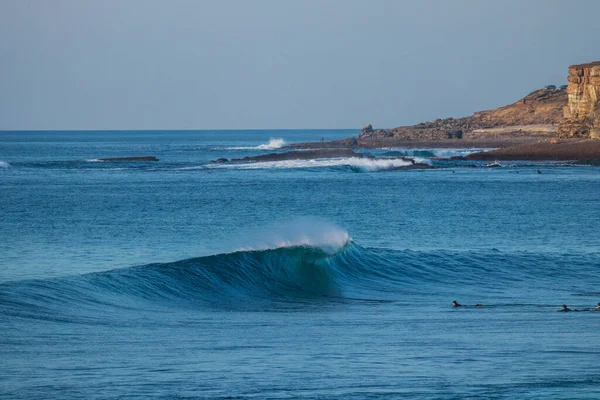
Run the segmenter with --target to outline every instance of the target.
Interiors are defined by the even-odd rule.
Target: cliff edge
[[[600,138],[600,61],[590,63],[577,65],[573,65],[569,67],[568,86],[566,91],[568,96],[568,103],[564,108],[564,119],[559,126],[558,135],[561,138]]]

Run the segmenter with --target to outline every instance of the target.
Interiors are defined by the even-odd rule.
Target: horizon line
[[[11,132],[166,132],[164,131],[178,132],[216,131],[218,132],[231,131],[296,131],[301,130],[306,131],[315,130],[313,131],[336,130],[360,130],[360,128],[269,128],[265,129],[259,128],[253,128],[251,129],[0,129],[0,133]]]

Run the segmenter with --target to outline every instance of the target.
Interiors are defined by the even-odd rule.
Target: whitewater
[[[358,133],[351,130],[252,131],[118,132],[0,132],[0,398],[124,398],[457,399],[586,399],[600,397],[600,375],[597,371],[600,312],[591,311],[600,300],[600,235],[600,167],[547,162],[513,162],[491,169],[485,163],[443,158],[467,154],[478,149],[363,149],[364,158],[333,158],[272,162],[211,163],[216,157],[237,158],[284,151],[283,146],[300,142],[341,139]],[[158,157],[158,162],[90,162],[99,159],[145,155]],[[399,157],[411,157],[434,168],[425,170],[401,170],[407,162]],[[563,304],[579,312],[555,312]],[[464,307],[450,307],[455,299]]]

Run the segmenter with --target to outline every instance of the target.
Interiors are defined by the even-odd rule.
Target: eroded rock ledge
[[[536,161],[575,161],[580,163],[595,164],[600,163],[600,140],[592,139],[575,140],[573,139],[560,140],[555,139],[547,141],[532,143],[515,146],[485,152],[473,153],[464,158],[470,160],[493,161],[493,160],[508,161],[525,160]]]

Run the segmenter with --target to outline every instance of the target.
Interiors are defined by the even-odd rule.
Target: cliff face
[[[568,104],[564,108],[564,120],[559,127],[559,137],[566,138],[600,138],[600,61],[586,64],[576,65],[569,67],[568,86],[567,90],[568,98]]]

